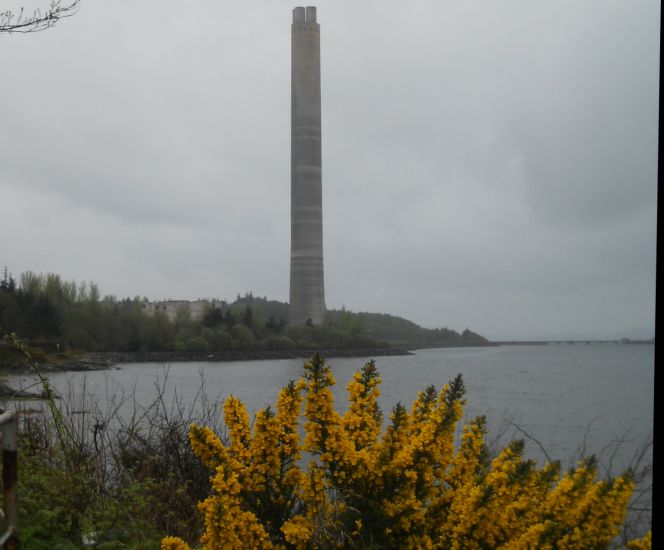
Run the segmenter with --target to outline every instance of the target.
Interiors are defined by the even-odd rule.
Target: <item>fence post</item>
[[[6,550],[18,550],[19,546],[18,529],[18,467],[17,444],[17,423],[14,411],[4,411],[0,408],[0,424],[2,431],[3,459],[2,474],[4,493],[4,510],[6,531],[0,538],[0,546],[4,545]]]

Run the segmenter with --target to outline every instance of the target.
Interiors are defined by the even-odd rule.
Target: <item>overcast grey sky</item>
[[[653,0],[439,1],[317,1],[322,57],[323,192],[326,306],[397,314],[429,327],[470,328],[493,339],[615,335],[654,326],[659,82],[660,2]],[[67,279],[96,281],[104,294],[155,299],[213,297],[232,299],[244,291],[288,301],[290,226],[290,26],[293,3],[271,0],[247,2],[84,1],[77,15],[42,33],[0,36],[0,261],[16,275],[24,271],[55,272]],[[0,9],[15,8],[18,2],[0,0]]]

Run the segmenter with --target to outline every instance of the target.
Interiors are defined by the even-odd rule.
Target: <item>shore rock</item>
[[[109,368],[117,364],[147,362],[167,363],[172,362],[217,362],[259,360],[294,359],[308,359],[315,353],[319,353],[327,358],[340,357],[372,357],[392,355],[408,355],[412,353],[403,349],[383,348],[374,348],[372,349],[325,349],[321,350],[307,349],[281,350],[233,350],[198,352],[194,351],[165,351],[143,352],[111,352],[92,354],[68,364],[57,365],[61,370],[63,366],[67,370],[93,370]]]
[[[12,388],[3,382],[0,382],[0,398],[7,399],[46,399],[46,395],[44,391],[38,393],[30,392],[23,390],[16,390]]]

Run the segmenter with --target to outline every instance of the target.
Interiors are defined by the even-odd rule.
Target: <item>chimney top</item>
[[[295,7],[293,10],[293,23],[316,23],[317,21],[316,7],[312,6],[305,7]]]

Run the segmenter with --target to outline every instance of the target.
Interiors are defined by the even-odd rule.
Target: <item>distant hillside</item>
[[[420,345],[424,346],[431,345],[467,344],[478,345],[490,343],[486,338],[468,329],[460,333],[446,327],[431,329],[424,328],[411,321],[398,316],[387,314],[362,312],[354,313],[343,310],[332,310],[327,312],[326,318],[327,322],[338,323],[345,323],[344,318],[348,317],[362,326],[368,336],[375,339],[384,340],[396,345]]]
[[[241,297],[238,293],[236,300],[228,305],[231,311],[240,314],[244,312],[248,305],[253,311],[254,319],[257,323],[263,323],[268,321],[271,317],[274,322],[278,323],[283,320],[285,323],[288,319],[288,312],[289,308],[287,303],[271,300],[266,297],[256,297],[250,292]]]
[[[460,333],[446,327],[431,329],[424,328],[409,320],[395,315],[380,313],[354,312],[344,309],[338,310],[327,310],[325,318],[325,326],[336,327],[354,334],[367,336],[374,340],[387,342],[392,345],[409,346],[462,345],[485,345],[490,343],[486,338],[468,329]],[[249,293],[242,297],[238,295],[236,299],[229,307],[233,312],[242,313],[248,305],[252,310],[255,321],[262,323],[267,322],[272,318],[274,322],[286,321],[288,317],[288,303],[253,296]]]

